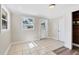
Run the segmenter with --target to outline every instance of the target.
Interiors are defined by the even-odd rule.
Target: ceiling
[[[63,14],[68,10],[72,8],[71,7],[75,6],[74,5],[66,4],[56,4],[54,8],[49,8],[49,4],[5,4],[5,5],[11,12],[16,13],[14,12],[24,14],[30,14],[31,15],[44,17],[52,19],[50,18],[54,18]]]

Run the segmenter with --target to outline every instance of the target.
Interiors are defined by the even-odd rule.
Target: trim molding
[[[4,53],[4,55],[7,55],[10,48],[13,44],[20,44],[20,43],[31,42],[29,41],[19,41],[15,42],[11,42],[8,46]]]
[[[55,37],[49,37],[47,38],[57,40]]]
[[[18,41],[16,42],[12,42],[11,45],[16,44],[24,43],[28,41]]]
[[[20,41],[12,42],[11,45],[16,44],[18,44],[28,42],[32,42],[30,41],[26,41],[28,40],[24,41]],[[37,40],[32,40],[35,41]],[[40,40],[40,39],[39,38],[39,40]]]

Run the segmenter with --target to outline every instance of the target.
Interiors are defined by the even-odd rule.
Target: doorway
[[[72,40],[73,44],[73,48],[74,46],[79,47],[79,10],[77,11],[72,12],[72,34],[73,42]]]
[[[65,43],[65,23],[64,25],[65,21],[63,17],[61,17],[58,22],[58,40],[64,43]]]
[[[46,19],[41,19],[40,26],[40,37],[41,39],[49,37],[48,36],[48,20]]]

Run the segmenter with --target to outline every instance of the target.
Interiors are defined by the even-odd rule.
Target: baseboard
[[[47,38],[57,40],[55,37],[49,37]]]
[[[57,40],[59,39],[56,39],[54,36],[52,39]]]
[[[79,44],[73,43],[73,45],[79,47]]]
[[[7,55],[9,50],[11,46],[11,45],[16,44],[24,43],[27,42],[31,42],[29,41],[19,41],[15,42],[11,42],[7,48],[4,53],[4,55]],[[34,39],[34,41],[35,41],[35,40]]]
[[[16,44],[18,44],[28,42],[32,42],[30,41],[24,40],[26,41],[20,41],[12,42],[11,45]],[[37,40],[32,40],[35,41]]]
[[[28,42],[26,41],[15,41],[17,42],[12,42],[11,45],[23,43]]]
[[[11,46],[11,42],[4,53],[4,55],[7,55],[9,50]]]

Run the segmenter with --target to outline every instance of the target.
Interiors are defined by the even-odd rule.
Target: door
[[[73,32],[72,30],[73,34],[73,43],[78,44],[79,46],[79,11],[76,11],[72,13],[73,25]]]
[[[65,25],[64,18],[60,18],[62,19],[59,19],[58,26],[58,40],[64,42],[65,36]]]
[[[47,38],[48,36],[48,23],[47,19],[41,19],[41,23],[40,30],[40,37],[43,38]]]
[[[75,25],[77,26],[73,25],[73,42],[77,44],[79,44],[79,25]]]

